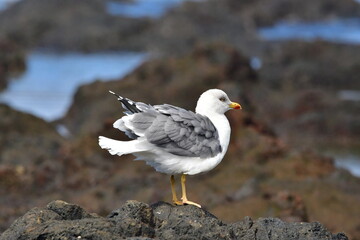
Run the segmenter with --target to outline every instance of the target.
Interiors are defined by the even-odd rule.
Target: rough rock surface
[[[25,60],[25,56],[24,52],[22,48],[16,44],[7,40],[3,39],[0,36],[0,90],[4,89],[7,86],[8,82],[8,78],[12,75],[14,75],[21,72],[25,70],[26,66]]]
[[[46,208],[34,208],[18,219],[1,235],[0,240],[31,239],[90,239],[94,240],[121,239],[242,239],[246,240],[261,239],[267,239],[288,240],[292,239],[343,240],[348,239],[344,233],[332,234],[318,222],[308,223],[287,223],[275,218],[261,218],[256,220],[246,217],[238,222],[226,224],[207,211],[193,206],[174,206],[161,201],[150,206],[137,201],[127,201],[121,208],[114,211],[106,217],[101,217],[95,214],[89,214],[81,207],[58,200],[48,204]]]
[[[14,4],[8,9],[0,13],[0,37],[6,38],[18,44],[27,48],[45,48],[49,49],[87,51],[122,49],[131,50],[136,50],[143,49],[145,39],[141,37],[141,33],[145,31],[151,23],[148,19],[136,19],[118,16],[113,16],[107,13],[105,1],[101,0],[76,1],[66,0],[60,1],[52,0],[29,0],[25,1],[20,1]]]
[[[360,16],[360,5],[352,0],[319,0],[315,2],[311,0],[294,0],[290,1],[278,0],[258,0],[246,1],[230,0],[186,1],[177,8],[173,9],[166,15],[157,20],[146,18],[130,18],[122,16],[111,16],[106,9],[106,0],[97,0],[77,1],[65,0],[61,1],[53,0],[28,0],[15,3],[7,10],[0,13],[0,35],[28,48],[39,47],[61,50],[78,50],[87,51],[123,49],[128,50],[157,50],[163,53],[183,52],[192,48],[200,42],[211,42],[218,41],[231,43],[246,51],[253,43],[257,27],[272,25],[279,21],[314,21],[339,18],[344,17],[348,18]]]
[[[310,42],[300,41],[291,41],[280,43],[272,43],[267,45],[265,53],[261,58],[263,63],[262,68],[258,71],[260,82],[265,83],[265,88],[271,92],[259,94],[252,99],[258,110],[259,116],[267,116],[266,121],[282,139],[287,139],[288,143],[298,146],[305,146],[312,148],[316,145],[328,149],[331,145],[347,147],[351,146],[355,149],[359,148],[357,139],[360,134],[359,122],[360,116],[357,112],[359,108],[359,101],[351,101],[341,98],[342,90],[349,89],[359,91],[360,87],[359,81],[360,73],[360,48],[349,45],[319,41]],[[292,131],[299,128],[303,131]]]
[[[181,6],[173,10],[156,22],[152,28],[153,37],[149,39],[149,49],[156,49],[166,54],[180,52],[185,52],[200,43],[219,42],[225,42],[236,46],[249,56],[256,56],[256,52],[263,43],[260,43],[256,32],[258,27],[270,26],[278,22],[296,21],[300,22],[323,21],[327,19],[346,18],[357,17],[360,13],[360,5],[351,0],[335,1],[337,0],[319,0],[315,2],[311,0],[294,0],[290,1],[278,0],[254,0],[248,1],[226,0],[221,1],[213,0],[206,1],[192,1],[186,2]]]
[[[1,117],[0,122],[1,135],[0,136],[0,164],[12,164],[10,165],[20,164],[29,165],[31,161],[29,161],[29,155],[36,161],[40,162],[50,158],[57,153],[63,138],[58,134],[53,126],[43,120],[32,115],[14,110],[8,106],[0,103],[0,113]],[[27,149],[26,155],[18,149]],[[42,147],[38,148],[40,144]]]

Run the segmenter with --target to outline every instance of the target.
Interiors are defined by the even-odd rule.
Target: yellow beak
[[[229,103],[229,107],[235,109],[242,109],[241,105],[239,103],[233,102],[230,104]]]

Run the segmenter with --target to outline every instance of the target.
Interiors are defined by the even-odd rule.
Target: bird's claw
[[[173,200],[173,203],[178,206],[187,205],[193,205],[197,207],[201,208],[201,205],[198,204],[194,202],[187,200],[183,201],[185,200],[180,201],[178,200]]]
[[[183,201],[183,204],[186,205],[193,205],[199,208],[201,208],[201,205],[191,201],[186,200],[188,201]]]
[[[201,208],[201,205],[194,202],[190,201],[186,199],[183,199],[182,197],[182,205],[193,205],[199,207],[197,208]]]

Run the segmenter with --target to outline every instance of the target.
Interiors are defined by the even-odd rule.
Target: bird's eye
[[[222,102],[225,102],[226,100],[226,98],[225,97],[221,97],[218,99]]]

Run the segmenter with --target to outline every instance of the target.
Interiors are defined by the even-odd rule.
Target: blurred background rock
[[[98,147],[97,138],[99,134],[125,140],[124,135],[112,128],[112,123],[122,115],[120,106],[114,97],[106,92],[110,89],[135,100],[156,104],[166,102],[193,110],[200,93],[209,88],[222,88],[235,100],[243,105],[244,111],[228,113],[232,128],[232,140],[226,157],[218,167],[207,174],[191,177],[192,187],[188,189],[191,197],[224,221],[237,221],[247,215],[253,218],[270,216],[279,217],[287,221],[320,221],[333,232],[343,231],[352,239],[360,239],[360,117],[360,3],[352,0],[322,0],[316,1],[290,0],[199,0],[195,1],[175,0],[92,0],[82,1],[60,0],[2,0],[0,6],[0,103],[0,232],[6,229],[12,221],[34,206],[42,206],[56,198],[82,205],[86,210],[106,215],[130,198],[150,203],[162,200],[169,200],[171,195],[167,176],[158,173],[141,162],[132,162],[133,157],[113,157]]]

